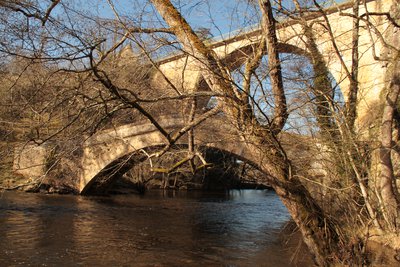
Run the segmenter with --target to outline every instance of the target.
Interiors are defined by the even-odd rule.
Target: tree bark
[[[388,77],[387,84],[387,92],[384,101],[381,126],[380,138],[381,146],[379,151],[380,169],[378,180],[379,192],[382,198],[383,214],[388,224],[389,230],[395,232],[400,225],[400,216],[399,211],[400,205],[400,201],[396,196],[396,183],[393,166],[392,151],[395,145],[393,141],[393,134],[395,115],[397,108],[399,98],[400,88],[400,43],[399,39],[400,35],[400,29],[394,25],[390,25],[388,31],[388,41],[392,47],[386,47],[390,60],[388,65],[387,76]],[[400,20],[399,0],[391,6],[391,15],[396,21]]]
[[[353,14],[355,17],[353,18],[352,41],[352,56],[351,75],[349,78],[350,82],[346,105],[346,114],[347,124],[350,132],[354,132],[354,126],[357,113],[356,114],[357,108],[358,84],[359,55],[358,51],[359,41],[359,7],[360,0],[354,0],[353,9]]]
[[[389,90],[386,96],[384,106],[382,117],[381,133],[380,142],[381,140],[380,157],[380,172],[379,179],[380,193],[383,201],[384,211],[389,221],[389,226],[391,230],[395,230],[399,214],[399,204],[396,198],[394,186],[395,180],[391,154],[393,147],[392,137],[394,114],[397,106],[400,90],[400,71],[399,56],[392,61],[393,64],[391,72],[393,72],[390,79]]]

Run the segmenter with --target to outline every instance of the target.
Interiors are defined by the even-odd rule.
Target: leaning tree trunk
[[[245,131],[252,129],[251,133],[247,133],[248,142],[250,147],[261,154],[262,158],[261,169],[275,178],[271,183],[287,208],[292,217],[299,227],[304,239],[315,259],[316,263],[322,266],[327,266],[332,259],[333,252],[337,252],[338,236],[334,229],[331,219],[327,218],[307,190],[301,183],[297,177],[292,175],[290,163],[285,157],[280,148],[279,144],[269,130],[260,125],[252,116],[246,116],[239,128]],[[238,119],[241,100],[236,98],[234,93],[236,89],[229,82],[229,78],[220,62],[212,50],[206,47],[196,35],[189,25],[171,3],[169,0],[152,0],[153,5],[171,28],[187,53],[191,54],[196,59],[203,76],[212,91],[221,94],[228,95],[229,97],[218,99],[222,104],[225,113],[231,123],[236,124]],[[243,132],[239,132],[240,135],[247,137]]]
[[[397,193],[396,180],[394,174],[392,154],[393,146],[393,136],[394,116],[397,109],[398,101],[399,99],[400,87],[400,28],[395,25],[390,25],[387,31],[390,46],[386,47],[389,61],[387,73],[387,90],[384,101],[383,106],[382,120],[380,136],[380,141],[381,145],[379,153],[379,162],[380,172],[378,175],[378,184],[379,190],[382,200],[382,213],[388,225],[388,230],[394,232],[399,229],[400,220],[399,216],[400,200],[396,198]],[[400,11],[399,0],[391,6],[391,16],[397,23],[400,22]]]
[[[259,125],[257,125],[259,135],[250,137],[247,143],[251,150],[258,154],[261,159],[259,165],[262,171],[273,177],[270,182],[275,191],[287,208],[292,218],[298,227],[305,243],[314,257],[314,261],[320,266],[328,266],[337,259],[341,258],[339,251],[342,244],[341,237],[337,232],[332,219],[327,216],[299,179],[282,149],[276,141]],[[251,127],[255,127],[254,123]]]

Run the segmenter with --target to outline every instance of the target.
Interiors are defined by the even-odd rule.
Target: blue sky
[[[242,25],[245,24],[255,23],[257,18],[253,16],[244,16],[244,14],[255,14],[254,10],[250,10],[249,6],[242,3],[245,1],[225,0],[212,1],[196,0],[177,0],[172,2],[181,12],[184,16],[195,29],[202,27],[203,28],[209,28],[214,36],[229,32],[238,28]],[[146,0],[112,0],[121,15],[129,16],[134,19],[139,19],[139,18],[131,15],[142,13],[140,19],[146,22],[150,22],[155,20],[156,11],[152,7]],[[96,3],[100,2],[100,5],[97,5],[97,10],[90,8],[90,12],[96,12],[100,17],[114,18],[113,12],[111,10],[106,1],[89,0],[84,5],[94,7]]]
[[[217,36],[257,23],[259,19],[257,7],[247,4],[250,1],[230,0],[172,0],[173,4],[178,8],[194,29],[203,28],[209,28],[213,36]],[[157,20],[162,21],[154,16],[158,13],[152,7],[148,0],[112,0],[121,15],[129,16],[132,20],[137,19],[150,24],[157,23]],[[89,7],[90,12],[95,12],[101,17],[115,18],[106,0],[89,0],[84,2],[84,6]],[[293,2],[289,0],[282,0],[287,6]],[[336,0],[335,3],[346,2],[343,0]],[[319,2],[327,2],[326,0],[322,0]],[[136,16],[133,14],[141,14]],[[94,7],[97,6],[97,11]],[[251,1],[256,3],[258,1]]]

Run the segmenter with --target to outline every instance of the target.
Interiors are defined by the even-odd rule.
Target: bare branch
[[[370,16],[385,16],[395,27],[400,28],[400,24],[397,23],[395,18],[393,18],[389,12],[368,12],[366,13],[361,15],[360,17],[362,18]]]
[[[262,20],[262,26],[266,36],[266,40],[268,52],[269,66],[269,75],[271,79],[271,83],[272,89],[274,96],[274,102],[275,106],[274,113],[274,117],[272,120],[271,131],[276,135],[283,127],[288,117],[287,109],[286,98],[283,86],[282,73],[278,50],[278,42],[276,32],[276,23],[272,12],[272,8],[271,4],[269,0],[259,0],[259,5],[263,15]]]
[[[47,10],[43,18],[42,19],[42,26],[45,26],[45,24],[49,17],[52,11],[61,1],[62,0],[52,0],[52,3]]]

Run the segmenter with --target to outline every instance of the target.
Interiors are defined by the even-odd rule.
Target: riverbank
[[[76,188],[70,186],[56,180],[45,178],[40,177],[35,179],[33,178],[25,178],[25,177],[13,174],[5,175],[3,174],[0,180],[0,189],[10,191],[19,191],[31,193],[56,194],[79,194]]]
[[[142,173],[136,173],[133,176],[131,172],[117,179],[108,190],[106,194],[119,194],[142,193],[148,190],[160,189],[165,190],[192,191],[192,190],[215,191],[238,189],[238,190],[249,189],[272,189],[269,185],[261,183],[257,183],[256,180],[244,179],[236,175],[235,173],[221,174],[221,170],[214,168],[205,173],[200,174],[178,175],[173,175],[169,176],[161,174],[146,172],[148,178],[144,179],[145,175]],[[13,173],[11,169],[3,172],[0,178],[0,189],[7,190],[18,190],[27,192],[53,194],[53,193],[64,194],[78,194],[79,183],[75,177],[64,174],[62,176],[51,173],[45,176],[36,178],[29,178]]]

